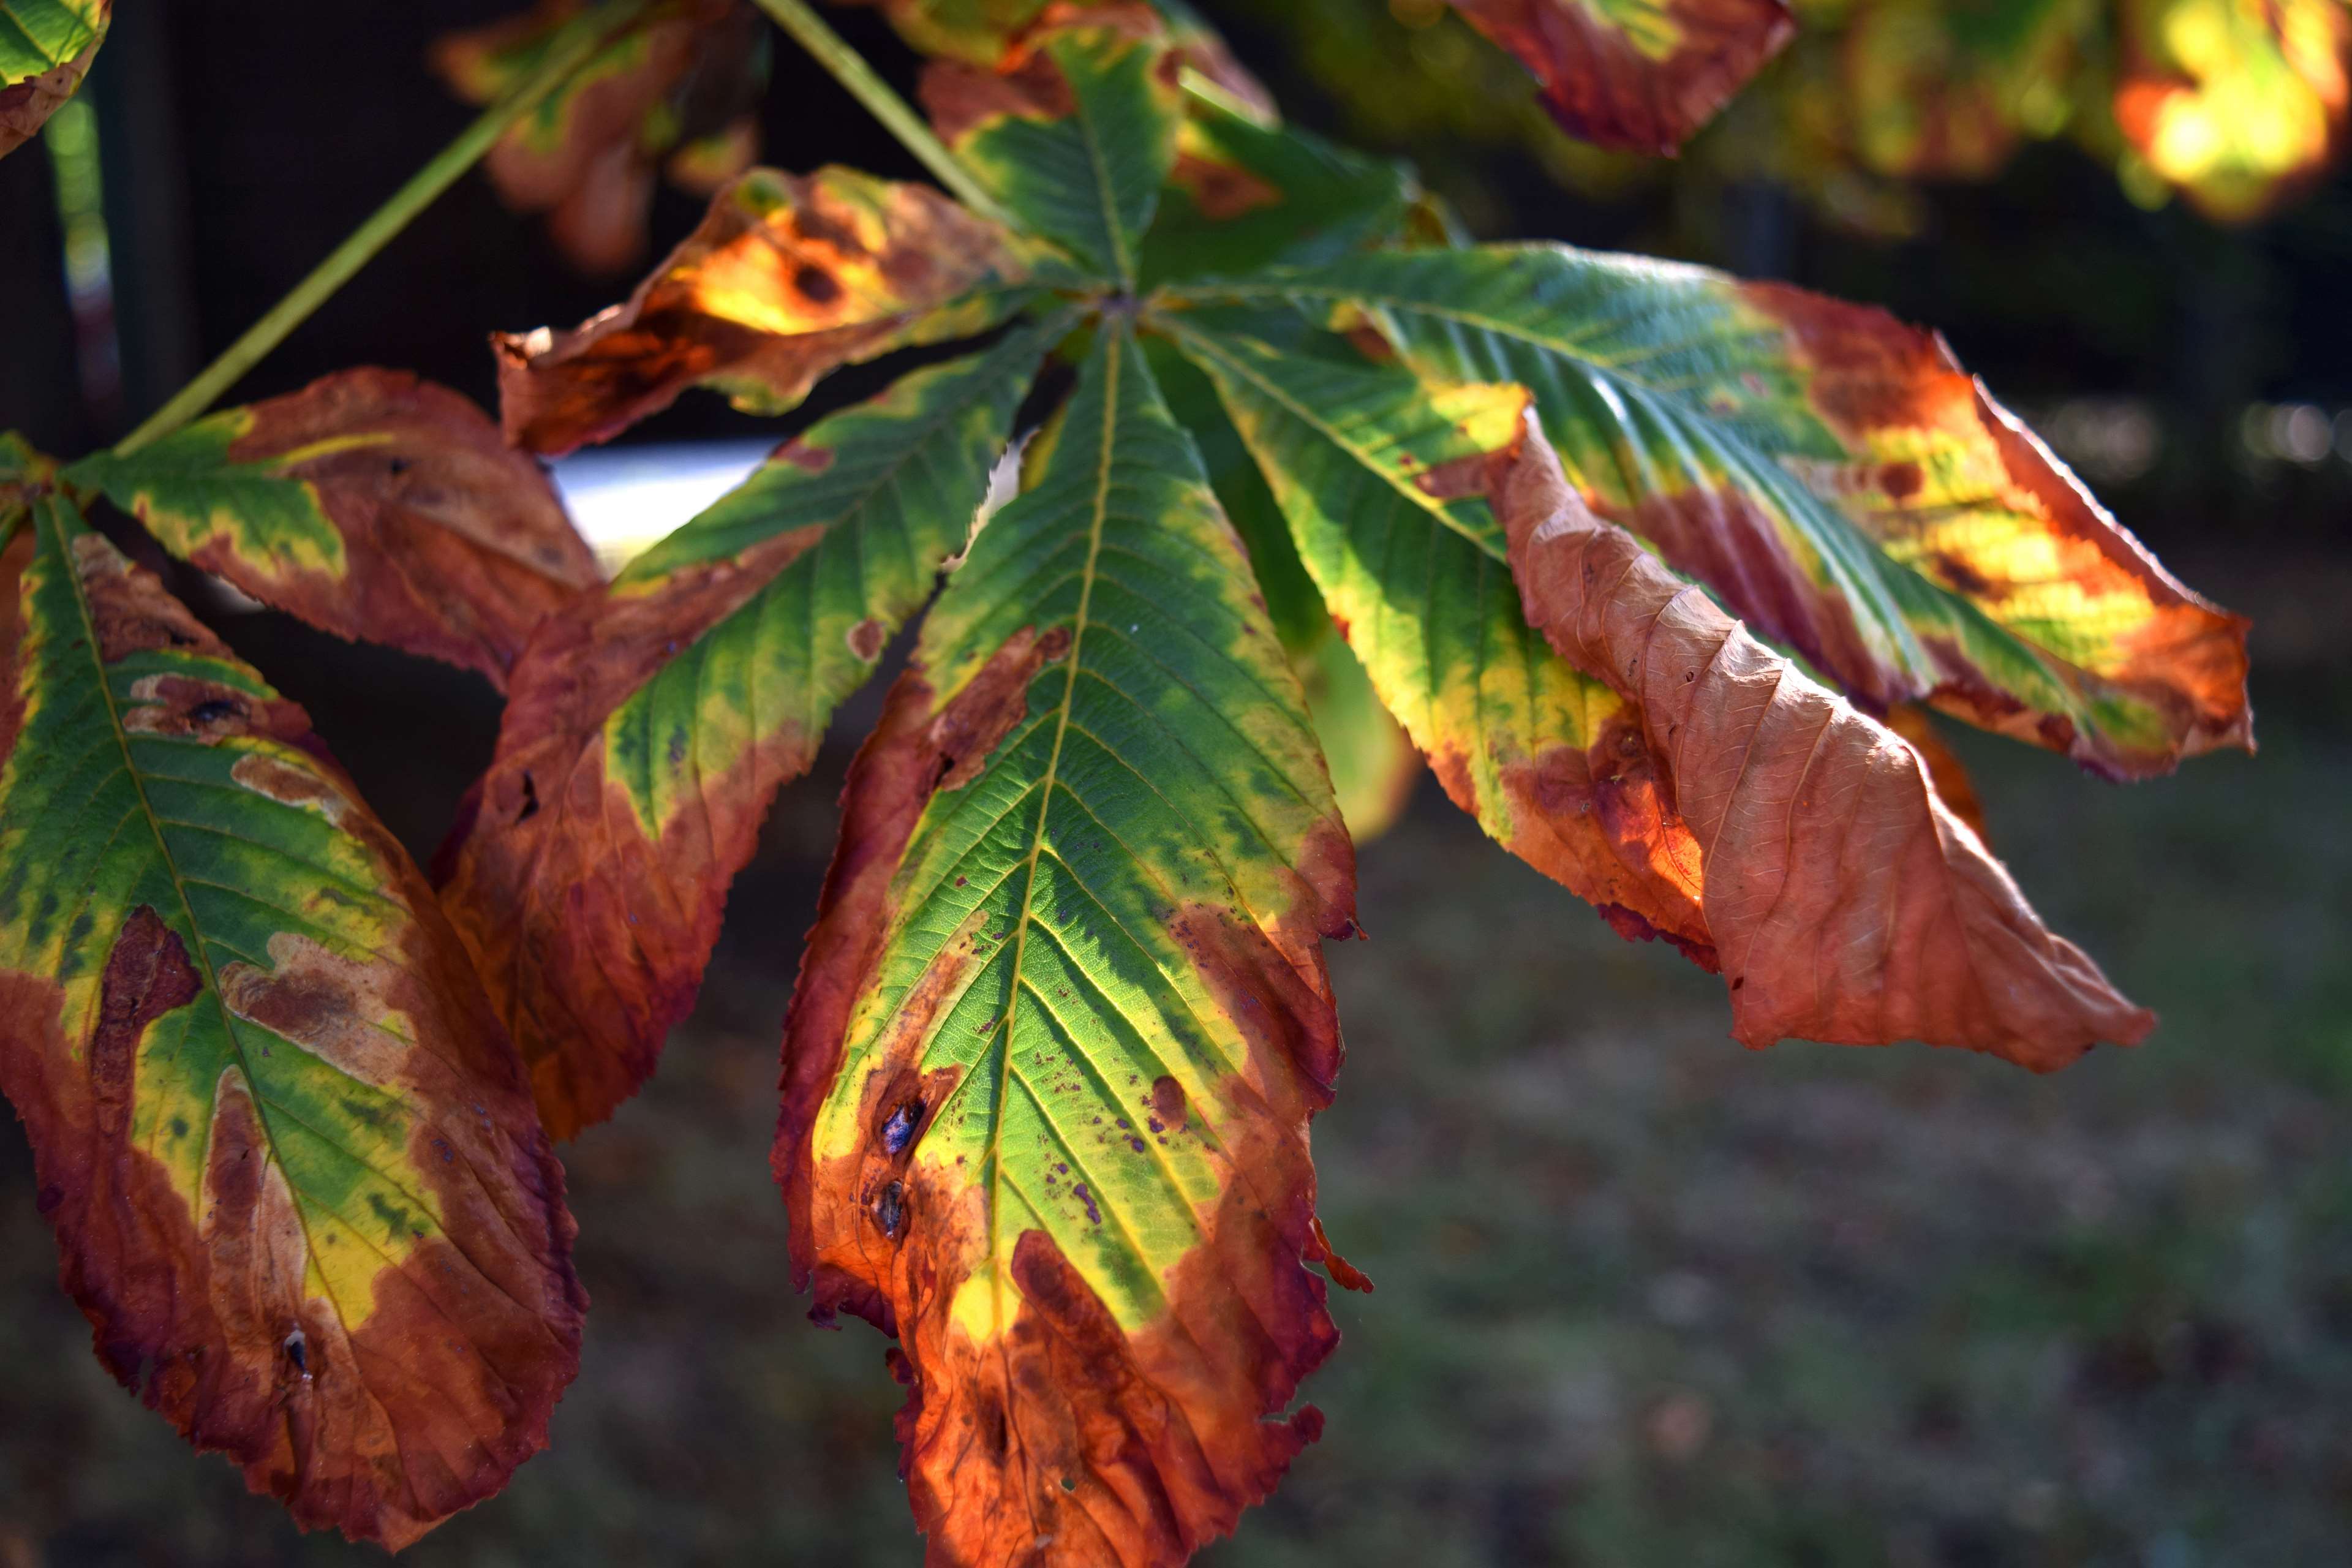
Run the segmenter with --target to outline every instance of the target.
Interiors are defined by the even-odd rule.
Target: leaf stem
[[[975,177],[896,90],[884,81],[856,50],[830,27],[803,0],[755,0],[756,4],[845,87],[968,208],[1016,231],[1024,226]]]
[[[540,65],[510,92],[493,104],[398,190],[266,314],[112,449],[125,457],[195,418],[327,300],[413,219],[484,156],[512,124],[534,110],[645,13],[646,0],[614,0],[573,22],[552,41]]]

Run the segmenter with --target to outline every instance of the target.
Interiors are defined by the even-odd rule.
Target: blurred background
[[[2120,790],[2024,748],[1952,731],[1983,795],[1992,841],[2043,913],[2165,1019],[2152,1041],[2042,1079],[1961,1053],[1732,1045],[1719,984],[1662,948],[1622,943],[1580,903],[1487,845],[1426,781],[1396,830],[1362,851],[1365,942],[1331,952],[1350,1059],[1315,1142],[1331,1238],[1380,1288],[1333,1301],[1347,1342],[1306,1392],[1330,1418],[1278,1496],[1201,1561],[1217,1566],[2296,1564],[2352,1562],[2352,174],[2322,169],[2249,195],[2133,152],[2101,111],[2127,38],[2083,5],[1806,5],[1800,41],[1679,160],[1641,162],[1576,148],[1531,106],[1526,76],[1432,0],[1201,0],[1297,123],[1413,161],[1475,234],[1642,250],[1799,282],[1933,324],[2189,584],[2252,618],[2260,757],[2207,757],[2172,779]],[[767,1176],[778,1029],[871,690],[775,811],[695,1014],[648,1091],[565,1152],[592,1312],[583,1375],[556,1415],[553,1450],[407,1554],[414,1563],[914,1564],[920,1552],[898,1482],[879,1338],[810,1330],[787,1279],[782,1206]],[[152,0],[121,5],[79,107],[0,168],[0,425],[70,455],[121,435],[268,307],[468,117],[424,63],[436,36],[499,20],[503,0]],[[356,1562],[357,1548],[298,1535],[220,1459],[194,1457],[104,1375],[57,1276],[19,1129],[0,1117],[0,1566]],[[488,330],[569,324],[621,297],[635,273],[585,277],[477,174],[446,196],[232,395],[249,401],[358,362],[411,368],[489,402]],[[496,701],[476,679],[254,614],[180,574],[178,586],[313,718],[397,833],[427,856],[496,738]],[[586,512],[650,535],[685,520],[698,487],[889,376],[845,370],[791,420],[757,422],[695,395],[563,477]],[[822,72],[781,46],[757,113],[769,163],[919,171]],[[1919,129],[2021,9],[2074,29],[2005,55],[1991,96],[2016,112],[1968,141]],[[836,22],[901,86],[916,62],[869,10]],[[656,249],[693,226],[700,200],[665,187],[650,211]]]

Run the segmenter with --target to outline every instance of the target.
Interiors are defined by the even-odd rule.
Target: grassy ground
[[[1505,858],[1433,797],[1363,858],[1367,942],[1333,952],[1351,1053],[1339,1105],[1316,1129],[1329,1233],[1380,1289],[1335,1301],[1347,1341],[1308,1390],[1331,1420],[1277,1499],[1202,1561],[1218,1568],[1589,1564],[2252,1565],[2352,1561],[2352,692],[2317,677],[2263,696],[2264,756],[2207,760],[2172,781],[2116,792],[2021,749],[1970,742],[1995,839],[2042,910],[2167,1021],[2140,1052],[2104,1052],[2047,1080],[1958,1053],[1791,1047],[1749,1055],[1727,1041],[1718,985],[1663,950],[1625,945],[1565,894]],[[777,1025],[833,822],[831,777],[786,796],[761,866],[740,889],[714,984],[651,1090],[568,1154],[592,1314],[584,1373],[556,1416],[555,1443],[498,1501],[451,1522],[408,1555],[415,1564],[774,1563],[845,1568],[919,1562],[887,1435],[896,1396],[871,1332],[811,1331],[786,1281],[781,1208],[766,1176]],[[350,1563],[352,1548],[299,1536],[217,1459],[194,1458],[98,1370],[33,1206],[28,1161],[14,1125],[0,1131],[0,1565]]]

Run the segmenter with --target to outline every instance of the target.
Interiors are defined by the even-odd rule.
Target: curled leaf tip
[[[2101,1040],[2135,1045],[2154,1026],[2155,1016],[2121,997],[2086,955],[2043,926],[2003,868],[1936,795],[1919,753],[1894,733],[1797,670],[1653,557],[1626,531],[1596,517],[1570,484],[1532,418],[1519,445],[1496,459],[1492,484],[1528,620],[1569,662],[1606,681],[1641,710],[1638,736],[1699,856],[1706,930],[1732,996],[1735,1037],[1757,1047],[1788,1037],[1863,1045],[1913,1038],[1986,1051],[2042,1071],[2063,1066]]]

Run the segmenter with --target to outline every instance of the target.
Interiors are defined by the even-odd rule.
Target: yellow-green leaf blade
[[[303,1523],[400,1546],[499,1488],[544,1442],[548,1415],[577,1365],[583,1295],[572,1272],[561,1175],[533,1115],[512,1050],[422,879],[310,734],[307,720],[51,494],[8,542],[0,572],[0,1084],[25,1120],[69,1289],[94,1321],[100,1360],[198,1446],[225,1451]]]
[[[918,1517],[943,1561],[1177,1563],[1265,1494],[1320,1418],[1271,1421],[1335,1338],[1318,1281],[1306,1121],[1328,1100],[1339,1045],[1318,940],[1352,929],[1352,865],[1296,680],[1249,586],[1244,555],[1126,330],[1106,327],[1037,483],[992,519],[950,581],[845,795],[843,838],[787,1027],[786,1103],[775,1158],[793,1213],[796,1268],[815,1283],[821,1313],[846,1306],[898,1333],[911,1382],[906,1463]]]
[[[111,0],[0,0],[0,156],[24,143],[78,89],[100,45],[110,22]]]
[[[990,353],[908,375],[876,399],[821,422],[625,572],[614,584],[551,622],[520,665],[496,754],[474,797],[472,820],[444,852],[443,900],[523,1054],[545,1124],[561,1139],[605,1118],[652,1073],[667,1034],[693,1004],[733,876],[749,858],[775,789],[809,765],[836,704],[871,674],[889,639],[930,592],[942,562],[962,547],[1030,377],[1066,319],[1024,327]]]

